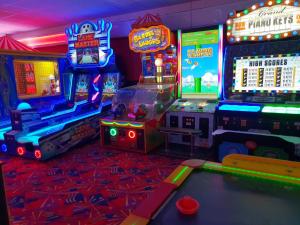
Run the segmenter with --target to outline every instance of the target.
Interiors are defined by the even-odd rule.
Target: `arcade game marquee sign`
[[[158,26],[153,26],[146,28],[133,29],[130,33],[129,36],[129,45],[131,50],[138,53],[142,53],[157,52],[157,51],[166,49],[170,44],[170,31],[166,26],[162,25],[156,25]]]
[[[230,42],[249,41],[259,41],[285,38],[298,35],[300,31],[300,11],[299,2],[290,0],[277,0],[275,1],[269,1],[256,4],[249,8],[239,12],[231,12],[227,21],[227,37]]]
[[[77,68],[98,67],[102,67],[106,66],[110,58],[113,54],[113,50],[110,46],[110,34],[112,27],[111,22],[101,19],[95,23],[88,21],[81,24],[74,24],[70,27],[65,30],[65,32],[68,38],[68,47],[69,51],[68,53],[68,57],[73,66]]]

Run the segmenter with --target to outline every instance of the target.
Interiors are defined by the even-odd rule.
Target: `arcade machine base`
[[[51,118],[48,120],[43,121],[40,118],[25,125],[20,122],[22,119],[22,115],[27,116],[17,111],[11,115],[15,119],[12,125],[19,124],[24,128],[19,129],[15,129],[4,134],[5,142],[8,147],[8,154],[17,155],[22,157],[40,160],[46,160],[63,153],[67,151],[78,144],[83,143],[99,136],[100,129],[99,122],[99,117],[107,115],[107,112],[110,110],[111,106],[110,102],[101,104],[103,105],[97,109],[93,108],[88,103],[87,107],[78,107],[78,109],[71,113]],[[20,118],[17,121],[16,117]]]
[[[218,156],[218,160],[221,161],[226,155],[235,153],[240,154],[246,154],[274,158],[300,161],[300,141],[299,132],[300,128],[299,115],[300,111],[299,107],[292,107],[287,105],[282,105],[278,104],[274,106],[269,104],[237,104],[221,103],[217,110],[218,130],[214,131],[215,145]]]
[[[213,144],[213,140],[212,133],[214,129],[215,120],[214,117],[215,108],[217,104],[215,100],[208,101],[203,99],[201,100],[189,99],[179,99],[170,107],[166,114],[166,128],[175,130],[179,128],[183,132],[186,130],[202,131],[200,135],[196,136],[193,145],[196,147],[207,148],[211,148]],[[188,135],[174,134],[170,133],[168,139],[170,143],[176,144],[189,145],[190,141],[190,137]]]
[[[155,119],[147,121],[140,122],[136,121],[116,120],[106,118],[100,120],[101,132],[101,145],[106,148],[112,148],[122,150],[126,150],[144,153],[147,153],[157,148],[162,145],[163,141],[162,135],[158,131],[159,126],[159,122]]]
[[[256,133],[246,132],[242,132],[217,130],[214,132],[216,151],[216,160],[222,162],[224,157],[230,154],[241,154],[258,156],[265,157],[288,160],[300,161],[300,142],[295,137],[279,135],[262,134]]]

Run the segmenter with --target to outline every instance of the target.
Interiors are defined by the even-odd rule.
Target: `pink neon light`
[[[93,82],[94,84],[98,82],[101,76],[100,74],[98,76],[97,74],[97,78],[96,76]]]
[[[67,38],[65,34],[64,33],[60,33],[58,34],[48,35],[44,36],[34,37],[20,39],[17,41],[19,41],[29,46],[34,47],[51,45],[60,44],[67,44]]]
[[[133,113],[129,113],[128,116],[128,118],[135,119],[136,117]]]
[[[219,83],[218,92],[218,97],[221,98],[223,83],[223,25],[219,25],[219,51],[218,68],[218,85]]]
[[[96,92],[92,97],[92,101],[95,101],[99,94],[99,92]]]
[[[182,68],[181,69],[182,65],[181,59],[182,53],[182,49],[181,47],[182,43],[181,45],[182,39],[181,30],[178,30],[178,57],[177,55],[178,61],[178,78],[177,76],[178,80],[178,97],[182,97]]]

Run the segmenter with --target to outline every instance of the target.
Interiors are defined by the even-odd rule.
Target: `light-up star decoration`
[[[110,32],[112,28],[112,23],[108,21],[101,19],[96,24],[88,21],[81,24],[74,24],[70,27],[65,30],[65,32],[68,38],[68,46],[69,50],[68,53],[68,57],[74,67],[82,68],[91,67],[103,67],[107,65],[110,59],[113,54],[113,49],[110,48]]]

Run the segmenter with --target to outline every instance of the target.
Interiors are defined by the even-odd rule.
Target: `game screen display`
[[[248,92],[265,91],[269,92],[273,91],[286,93],[289,92],[295,92],[300,91],[300,56],[294,55],[288,54],[290,55],[283,55],[244,57],[235,58],[234,61],[235,67],[233,81],[233,91],[244,92]]]
[[[103,83],[103,94],[114,94],[118,91],[119,85],[119,73],[106,73],[108,74],[104,74]]]
[[[60,83],[58,69],[58,65],[56,61],[34,61],[14,60],[14,68],[17,90],[19,98],[23,99],[36,97],[51,96],[59,95],[61,93],[60,88]]]
[[[75,102],[86,100],[88,100],[88,93],[90,82],[90,74],[80,74],[78,77],[76,85]]]
[[[213,95],[217,96],[218,90],[218,75],[219,67],[218,69],[219,55],[219,32],[218,28],[213,30],[200,31],[196,32],[182,33],[182,57],[181,55],[182,66],[181,70],[182,76],[182,95],[190,97],[192,95]]]
[[[99,62],[99,48],[97,47],[93,47],[89,48],[80,48],[76,50],[77,52],[77,63],[80,64],[98,64]]]

